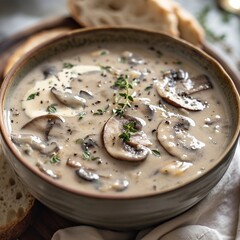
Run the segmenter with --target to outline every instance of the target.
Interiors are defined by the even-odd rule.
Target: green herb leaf
[[[92,114],[94,115],[104,115],[102,114],[107,113],[105,112],[109,109],[110,105],[107,105],[103,110],[101,109],[97,109],[97,111]]]
[[[47,111],[50,113],[54,113],[57,112],[57,107],[56,109],[57,104],[51,104],[51,105],[47,107]]]
[[[153,88],[153,84],[152,84],[148,86],[143,90],[147,91],[151,90]]]
[[[153,154],[154,155],[158,157],[160,157],[161,154],[160,153],[157,149],[152,149],[154,150],[151,150]]]
[[[130,138],[131,136],[129,132],[123,132],[123,133],[119,135],[119,139],[120,138],[125,142],[130,141]]]
[[[108,51],[106,50],[102,50],[100,53],[101,56],[109,54],[108,53]]]
[[[63,68],[65,68],[69,69],[73,67],[74,67],[74,65],[70,63],[63,63]]]
[[[82,111],[84,112],[80,112],[78,116],[80,117],[77,119],[82,120],[86,114],[86,112]]]
[[[125,142],[130,141],[130,139],[132,135],[132,133],[136,133],[137,131],[136,126],[136,122],[132,121],[128,122],[128,123],[123,125],[123,127],[124,131],[119,135],[119,139],[120,138]]]
[[[100,159],[100,157],[95,156],[89,151],[84,151],[83,154],[83,159],[86,160],[90,161],[90,160],[94,161],[98,159]]]
[[[50,160],[51,165],[52,164],[56,164],[61,162],[60,158],[59,157],[59,156],[54,154],[54,156],[53,154]]]
[[[39,92],[36,92],[31,94],[27,97],[28,102],[29,100],[33,100],[36,96],[39,96]]]
[[[100,66],[101,70],[111,73],[112,71],[112,67],[110,66]]]

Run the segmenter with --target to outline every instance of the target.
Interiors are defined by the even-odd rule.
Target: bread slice
[[[18,237],[25,231],[28,226],[30,222],[31,215],[31,211],[34,205],[35,200],[29,193],[19,180],[14,171],[12,170],[4,156],[3,155],[2,148],[0,145],[0,207],[0,240],[14,240]]]
[[[174,36],[178,36],[179,32],[177,26],[177,19],[173,11],[172,6],[168,4],[166,0],[131,0],[133,1],[125,0],[120,1],[112,0],[69,0],[68,3],[69,10],[73,18],[82,25],[87,27],[92,26],[122,26],[139,27],[149,29],[153,29],[166,32],[167,33]]]
[[[178,4],[176,3],[174,3],[175,6],[174,11],[178,19],[178,28],[180,33],[180,37],[185,40],[197,46],[201,46],[204,40],[204,31],[203,29],[197,20],[193,16],[192,14],[191,14]]]
[[[4,75],[8,74],[7,73],[20,58],[25,54],[31,50],[35,47],[44,42],[60,35],[65,33],[71,29],[65,28],[60,28],[58,29],[48,30],[40,32],[28,38],[28,39],[18,46],[11,56],[10,56],[4,69]]]
[[[111,26],[125,26],[149,29],[163,32],[175,37],[180,37],[198,46],[202,44],[204,37],[204,32],[202,28],[195,18],[178,4],[171,0],[134,0],[130,1],[126,0],[119,1],[113,0],[68,0],[68,7],[71,15],[77,22],[83,26],[88,27]]]

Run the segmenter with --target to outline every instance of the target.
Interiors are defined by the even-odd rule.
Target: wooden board
[[[32,220],[28,229],[22,236],[17,239],[22,240],[50,240],[53,234],[59,229],[77,225],[77,224],[70,221],[57,214],[43,205],[39,202],[37,202],[32,215]],[[66,27],[73,29],[82,28],[70,17],[63,17],[57,19],[49,20],[45,21],[38,25],[34,27],[15,35],[8,38],[0,43],[0,55],[1,59],[0,64],[0,85],[3,80],[3,71],[6,64],[8,58],[15,49],[23,42],[29,37],[33,35],[42,31]],[[240,92],[240,84],[239,73],[234,72],[223,59],[218,56],[211,48],[209,44],[204,44],[203,50],[220,62],[220,63],[231,77],[233,80],[239,92]]]

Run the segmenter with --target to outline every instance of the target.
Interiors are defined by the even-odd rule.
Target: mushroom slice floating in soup
[[[23,145],[28,145],[33,149],[38,151],[43,154],[50,155],[59,151],[59,148],[56,142],[53,142],[48,144],[41,140],[42,139],[38,137],[31,134],[12,134],[11,137],[12,141],[16,144],[20,146]]]
[[[190,123],[186,118],[173,116],[161,121],[158,127],[157,132],[157,137],[160,143],[165,149],[168,153],[174,156],[183,161],[193,161],[201,157],[205,144],[197,139],[195,137],[188,133],[190,127]]]
[[[140,65],[145,63],[145,60],[142,58],[134,56],[132,52],[126,51],[124,51],[121,56],[120,59],[121,62],[126,62],[130,65]]]
[[[193,165],[193,164],[189,162],[178,161],[174,161],[172,162],[167,164],[160,169],[160,172],[164,174],[169,174],[174,176],[178,176],[182,175],[185,171]]]
[[[99,175],[82,167],[80,167],[80,168],[76,170],[76,172],[77,176],[81,178],[82,179],[89,181],[95,181],[99,180]]]
[[[44,79],[46,79],[51,76],[55,76],[54,75],[56,76],[58,73],[58,71],[56,67],[54,66],[44,66],[42,70],[43,76],[44,74]]]
[[[181,107],[190,110],[195,111],[199,111],[204,109],[206,104],[202,100],[194,98],[189,95],[199,91],[208,89],[212,87],[211,83],[206,75],[200,75],[196,77],[190,78],[189,77],[188,73],[180,69],[178,70],[169,70],[163,73],[162,79],[156,82],[157,90],[158,94],[166,101],[171,104],[177,107]]]
[[[149,153],[148,147],[152,144],[145,133],[142,130],[143,125],[142,121],[144,120],[129,116],[125,115],[126,116],[120,117],[114,116],[108,119],[104,127],[103,132],[103,139],[104,145],[108,153],[113,157],[120,160],[135,161],[140,161],[146,159]]]
[[[54,170],[46,168],[43,163],[37,162],[36,166],[37,166],[39,170],[48,176],[54,179],[58,179],[61,178],[61,174],[57,172],[54,171]]]
[[[37,133],[37,135],[42,135],[45,139],[49,139],[48,138],[49,133],[54,126],[59,126],[66,121],[62,117],[55,115],[51,114],[47,114],[35,118],[25,124],[22,128],[23,129],[28,130],[32,132]]]
[[[66,106],[72,108],[85,107],[86,103],[86,100],[83,98],[70,92],[66,91],[63,92],[59,90],[54,87],[52,87],[51,92],[59,102],[60,102]]]

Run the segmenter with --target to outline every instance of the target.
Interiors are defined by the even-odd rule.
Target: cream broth
[[[12,135],[12,140],[28,163],[36,167],[40,171],[61,184],[70,188],[93,193],[132,195],[166,191],[197,177],[213,166],[220,155],[224,145],[229,141],[229,119],[225,104],[221,97],[221,93],[210,76],[201,69],[183,59],[174,57],[170,54],[156,50],[152,46],[146,47],[135,44],[123,44],[116,46],[109,44],[96,47],[89,47],[78,51],[68,51],[46,61],[26,75],[16,88],[9,112]]]

